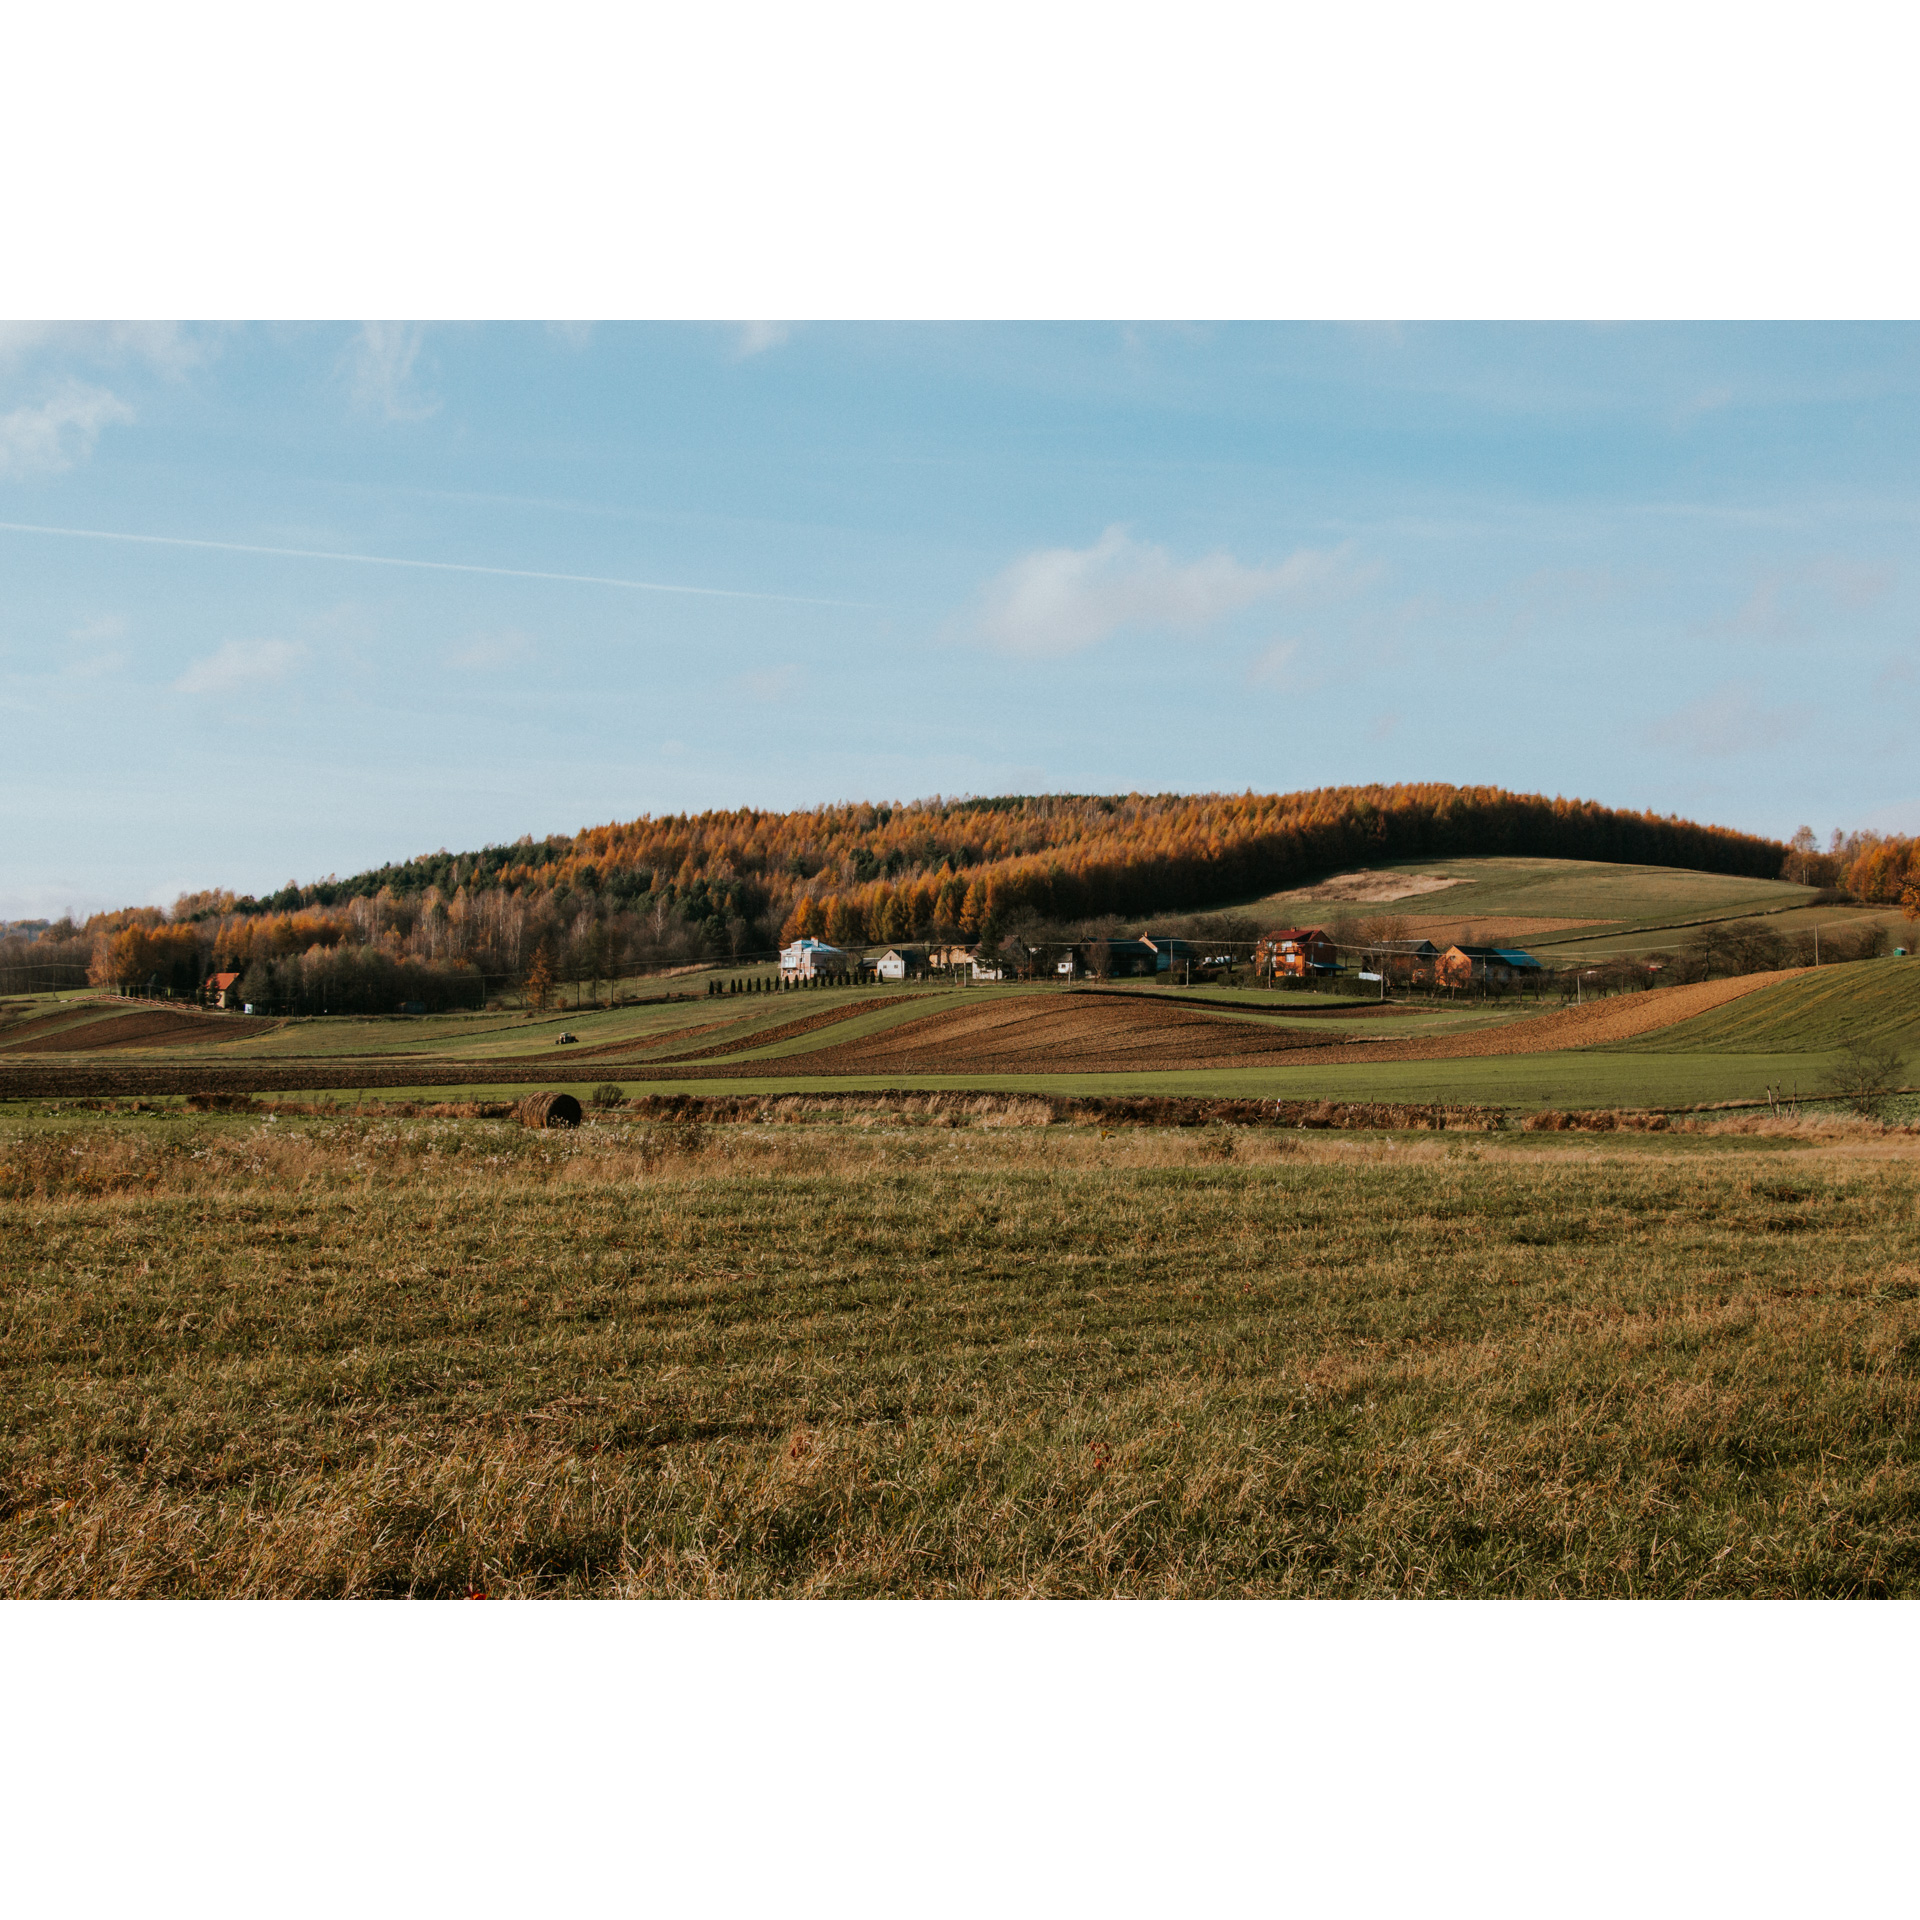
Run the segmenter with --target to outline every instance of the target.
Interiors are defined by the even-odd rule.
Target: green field
[[[1910,959],[1885,959],[1801,974],[1680,1025],[1634,1042],[1635,1049],[1651,1053],[1703,1049],[1726,1053],[1831,1053],[1858,1041],[1890,1043],[1920,1058],[1920,964]]]
[[[1920,1592],[1920,1182],[1912,1140],[1867,1129],[1728,1137],[1398,1136],[1032,1125],[1016,1101],[932,1118],[709,1128],[604,1118],[567,1137],[477,1121],[61,1116],[0,1134],[0,1284],[8,1326],[0,1430],[0,1592],[11,1596],[430,1595],[1864,1595]]]
[[[1414,1061],[1369,1058],[1368,1044],[1333,1047],[1305,1062],[1182,1068],[1177,1063],[1117,1072],[885,1072],[829,1076],[807,1070],[813,1055],[927,1013],[1062,993],[1057,986],[898,985],[759,995],[732,994],[566,1014],[470,1014],[418,1019],[305,1019],[276,1026],[233,1017],[210,1027],[211,1043],[43,1056],[76,1069],[285,1064],[306,1071],[338,1061],[345,1090],[356,1067],[419,1060],[422,1069],[458,1062],[459,1081],[385,1089],[371,1099],[518,1099],[526,1079],[494,1079],[492,1069],[570,1071],[636,1091],[657,1090],[749,1092],[895,1085],[903,1088],[1477,1103],[1511,1108],[1679,1107],[1821,1093],[1852,1041],[1887,1042],[1906,1057],[1905,1080],[1920,1080],[1920,961],[1892,958],[1781,976],[1717,1010],[1635,1038],[1556,1052]],[[1342,996],[1216,987],[1188,990],[1144,986],[1113,990],[1111,1001],[1178,1005],[1240,1025],[1388,1043],[1516,1029],[1552,1013],[1552,1002],[1430,1004],[1380,1020],[1367,1002]],[[698,1060],[666,1073],[663,1055],[723,1046],[710,1078]],[[123,1004],[69,1001],[73,1016],[111,1023]],[[849,1012],[805,1034],[763,1039],[796,1021]],[[45,1000],[7,1002],[12,1011],[45,1012]],[[0,1056],[0,1068],[32,1065],[27,1055]],[[721,1065],[754,1069],[751,1079],[721,1072]],[[576,1034],[578,1046],[555,1045],[561,1032]]]
[[[1897,930],[1906,927],[1897,908],[1813,907],[1814,890],[1784,881],[1764,881],[1678,869],[1542,858],[1493,857],[1385,863],[1374,874],[1445,877],[1457,884],[1392,902],[1354,903],[1311,899],[1312,889],[1274,895],[1234,909],[1265,919],[1309,924],[1392,915],[1469,924],[1476,939],[1497,938],[1509,922],[1539,918],[1591,922],[1579,929],[1518,933],[1515,941],[1556,965],[1679,948],[1698,922],[1764,916],[1770,925],[1788,934],[1818,926],[1846,930],[1871,921]]]

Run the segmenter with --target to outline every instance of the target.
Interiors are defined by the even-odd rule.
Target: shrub
[[[1825,1095],[1843,1101],[1852,1111],[1864,1118],[1880,1118],[1889,1098],[1899,1087],[1903,1065],[1902,1053],[1890,1044],[1858,1039],[1845,1047],[1840,1060],[1822,1085]]]

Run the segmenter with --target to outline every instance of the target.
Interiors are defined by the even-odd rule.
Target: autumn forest
[[[247,1000],[308,1010],[379,1011],[405,1000],[431,1007],[470,1005],[522,979],[540,954],[558,978],[603,980],[642,970],[761,955],[804,933],[847,946],[941,937],[984,938],[1030,923],[1070,926],[1213,909],[1298,885],[1343,868],[1402,860],[1506,854],[1647,863],[1769,879],[1798,864],[1821,882],[1851,885],[1863,900],[1896,899],[1920,878],[1915,843],[1858,836],[1828,852],[1683,820],[1486,787],[1402,785],[1322,789],[1282,795],[1027,796],[650,817],[455,855],[444,851],[347,877],[289,884],[264,899],[218,891],[184,895],[169,909],[131,908],[0,940],[0,969],[65,967],[98,983],[193,993],[210,973],[233,972]]]

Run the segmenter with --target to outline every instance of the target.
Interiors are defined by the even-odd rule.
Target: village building
[[[858,970],[858,963],[851,954],[826,942],[807,936],[780,950],[780,972],[782,980],[795,981],[827,977],[842,978]]]
[[[1150,976],[1160,969],[1160,955],[1148,940],[1130,938],[1115,938],[1106,940],[1080,943],[1072,949],[1069,960],[1057,970],[1067,972],[1070,965],[1073,976],[1090,975],[1099,978],[1126,978]]]
[[[878,961],[875,970],[877,977],[883,980],[904,980],[924,977],[930,971],[930,960],[926,949],[915,947],[889,949]]]
[[[1271,976],[1304,977],[1339,971],[1338,950],[1330,935],[1322,928],[1283,928],[1264,934],[1255,949],[1256,969]]]
[[[1525,950],[1477,945],[1453,945],[1435,962],[1435,984],[1455,988],[1478,986],[1499,988],[1539,986],[1546,979],[1546,968]]]
[[[1431,940],[1423,939],[1415,943],[1397,943],[1384,950],[1380,958],[1382,969],[1392,984],[1416,988],[1429,988],[1436,984],[1436,968],[1443,951]]]
[[[222,1010],[232,1010],[240,1005],[238,990],[241,975],[237,972],[224,972],[208,976],[203,991],[203,1001]]]
[[[944,944],[930,947],[928,951],[928,965],[934,970],[948,972],[970,968],[975,958],[975,951],[973,947],[960,944]]]

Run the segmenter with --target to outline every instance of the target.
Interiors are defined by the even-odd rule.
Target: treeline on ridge
[[[1030,918],[1059,923],[1195,911],[1290,888],[1351,866],[1474,855],[1523,855],[1662,865],[1760,878],[1778,875],[1789,850],[1777,841],[1672,817],[1483,787],[1425,784],[1328,788],[1278,795],[1019,796],[831,806],[785,813],[749,809],[652,817],[462,854],[439,853],[345,878],[289,885],[264,900],[217,891],[183,896],[171,911],[131,909],[45,930],[40,948],[83,958],[97,981],[142,985],[156,976],[178,991],[214,970],[240,972],[268,1004],[295,1004],[337,991],[322,957],[343,948],[379,950],[405,974],[366,989],[432,1004],[470,1004],[487,979],[519,979],[542,948],[561,979],[764,953],[804,932],[845,944],[974,935]]]

